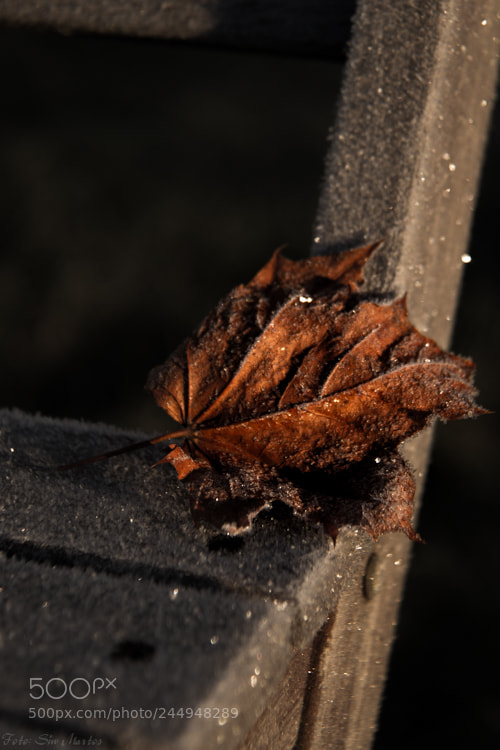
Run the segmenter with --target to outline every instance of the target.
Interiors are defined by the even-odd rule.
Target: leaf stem
[[[103,460],[129,452],[145,448],[170,439],[172,440],[183,437],[187,437],[189,433],[188,429],[181,430],[172,432],[149,439],[118,448],[114,449],[67,464],[55,467],[59,471],[63,471],[68,470]]]

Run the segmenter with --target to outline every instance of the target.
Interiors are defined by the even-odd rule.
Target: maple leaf
[[[240,285],[223,298],[188,340],[162,365],[151,370],[146,386],[160,406],[184,428],[172,436],[184,438],[181,445],[171,443],[169,452],[160,462],[169,462],[189,488],[194,522],[204,521],[233,534],[248,528],[255,516],[275,499],[288,504],[296,514],[320,523],[334,539],[341,527],[354,525],[365,529],[375,540],[383,532],[401,530],[414,540],[419,537],[410,525],[415,483],[397,447],[436,416],[446,420],[470,416],[484,412],[476,405],[472,361],[444,352],[435,342],[419,333],[409,321],[404,298],[382,305],[359,294],[363,265],[379,243],[330,256],[318,256],[299,261],[290,261],[277,252],[247,285]]]

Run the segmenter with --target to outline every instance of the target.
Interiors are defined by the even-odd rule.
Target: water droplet
[[[487,19],[482,19],[481,24],[482,26],[486,26],[488,23]]]
[[[481,107],[483,108],[487,107],[488,103],[489,102],[485,99],[484,98],[481,102]]]
[[[464,253],[463,255],[462,253],[461,259],[462,263],[466,264],[470,263],[472,259],[470,255],[468,253]]]
[[[302,295],[299,297],[299,301],[302,303],[311,303],[313,300],[313,298],[308,295]]]
[[[10,450],[11,453],[14,453],[15,452],[15,448],[11,447]]]
[[[446,151],[443,155],[442,159],[449,161],[450,159],[451,158],[449,153],[447,152]]]
[[[379,464],[380,463],[382,459],[379,457],[375,457],[375,459],[374,460],[376,464]]]
[[[219,640],[219,636],[217,635],[213,635],[210,639],[210,643],[213,645],[217,644]]]
[[[175,588],[171,590],[169,596],[172,601],[174,601],[178,596],[179,592],[179,588]]]
[[[450,163],[448,169],[449,167],[449,171],[454,172],[452,171],[456,171],[456,164],[452,163]]]
[[[256,675],[251,675],[250,680],[250,684],[252,688],[256,686],[257,684],[258,679]]]

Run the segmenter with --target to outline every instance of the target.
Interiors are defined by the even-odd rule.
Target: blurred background
[[[286,244],[289,257],[307,257],[327,142],[343,67],[330,61],[247,54],[133,39],[60,35],[0,28],[2,82],[0,157],[0,405],[53,416],[100,421],[153,434],[165,432],[166,417],[142,389],[149,368],[162,362],[219,298],[234,285],[248,280],[278,245]],[[474,421],[438,426],[419,529],[428,544],[415,547],[375,749],[498,747],[500,742],[500,690],[498,684],[499,555],[497,530],[500,522],[496,466],[499,454],[498,421],[494,414]],[[453,350],[475,359],[482,405],[498,413],[499,348],[498,341],[498,182],[500,125],[497,107],[485,163],[456,327]]]

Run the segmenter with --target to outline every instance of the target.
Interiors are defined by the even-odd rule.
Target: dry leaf
[[[330,256],[319,256],[294,263],[277,252],[248,285],[239,285],[218,304],[187,342],[183,343],[165,363],[151,371],[146,387],[158,402],[184,429],[174,435],[184,437],[182,445],[170,444],[170,452],[161,460],[171,463],[190,490],[192,516],[235,534],[249,527],[254,516],[276,499],[288,504],[298,515],[321,523],[332,537],[345,525],[361,526],[375,539],[383,532],[401,530],[414,540],[418,536],[411,526],[414,480],[398,449],[401,442],[422,429],[435,416],[451,420],[483,412],[475,405],[471,361],[442,351],[435,342],[419,333],[409,322],[404,299],[381,305],[359,295],[363,265],[377,244]]]

